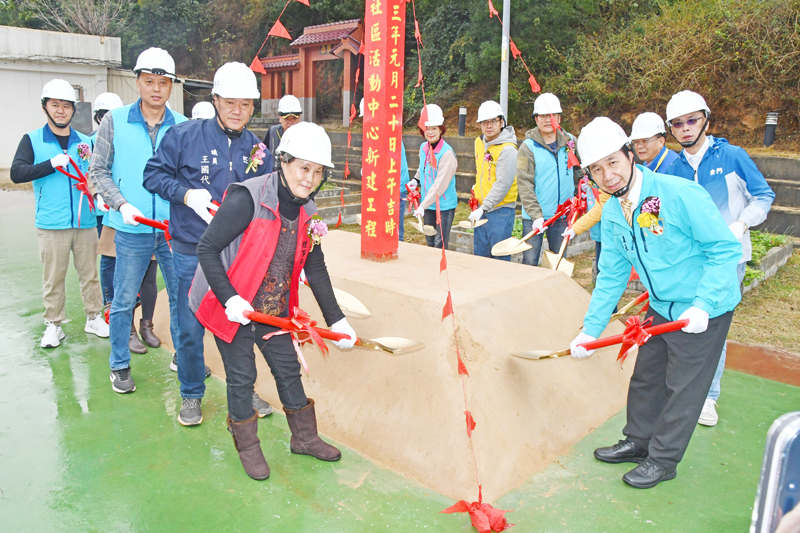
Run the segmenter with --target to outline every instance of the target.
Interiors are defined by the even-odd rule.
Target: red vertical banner
[[[405,22],[406,0],[366,0],[365,27],[364,110],[362,156],[361,257],[377,261],[385,261],[397,258],[403,109]]]

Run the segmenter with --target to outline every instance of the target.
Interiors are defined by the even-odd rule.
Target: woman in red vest
[[[325,319],[333,331],[346,334],[350,337],[334,343],[341,349],[351,349],[357,337],[336,302],[319,241],[321,220],[311,219],[318,213],[313,198],[322,186],[325,167],[332,168],[330,140],[322,127],[303,121],[286,131],[277,150],[282,163],[278,171],[230,185],[222,204],[197,246],[199,266],[190,291],[190,305],[205,328],[213,333],[224,364],[227,385],[228,413],[227,424],[245,471],[251,478],[261,480],[269,477],[269,468],[262,452],[257,434],[258,416],[252,405],[253,388],[257,375],[253,345],[257,344],[271,369],[292,435],[289,449],[294,453],[305,454],[327,461],[336,461],[342,456],[339,450],[321,440],[318,434],[313,400],[306,397],[301,379],[298,357],[290,336],[273,327],[250,322],[243,312],[254,311],[286,318],[298,304],[298,283],[303,269]],[[255,145],[250,163],[255,168],[259,163],[260,147]]]

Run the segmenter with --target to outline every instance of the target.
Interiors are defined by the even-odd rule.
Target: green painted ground
[[[187,429],[175,421],[180,401],[176,374],[168,370],[169,353],[159,349],[134,359],[133,369],[138,391],[126,397],[112,393],[108,379],[108,342],[83,333],[84,320],[74,270],[68,278],[67,340],[57,349],[44,351],[38,347],[42,327],[41,279],[31,193],[1,192],[0,197],[0,405],[0,531],[61,532],[106,531],[265,531],[274,532],[473,531],[466,516],[438,514],[452,501],[372,463],[346,448],[341,462],[331,464],[289,454],[289,432],[284,417],[278,413],[260,422],[261,442],[272,469],[272,477],[263,483],[250,480],[244,473],[225,427],[225,385],[215,378],[208,379],[202,426]],[[698,429],[676,479],[645,492],[629,488],[620,479],[629,466],[600,464],[590,456],[595,447],[616,442],[625,417],[622,412],[588,436],[567,456],[494,505],[515,511],[508,515],[518,532],[604,532],[635,531],[726,532],[747,530],[768,426],[779,414],[800,408],[800,389],[729,371],[724,377],[719,426]]]

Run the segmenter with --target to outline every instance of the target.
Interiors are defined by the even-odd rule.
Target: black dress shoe
[[[641,447],[631,441],[625,440],[621,440],[613,446],[597,448],[594,452],[595,458],[601,461],[609,463],[618,463],[627,462],[642,463],[648,456],[648,450]]]
[[[649,459],[647,459],[638,466],[623,476],[623,481],[636,488],[645,489],[654,487],[662,481],[670,480],[676,477],[676,469],[666,470]]]

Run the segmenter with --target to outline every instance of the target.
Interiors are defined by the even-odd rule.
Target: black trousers
[[[434,226],[436,230],[436,236],[426,236],[426,243],[428,247],[434,247],[440,249],[444,246],[445,250],[449,245],[450,233],[455,213],[455,208],[447,210],[440,210],[442,230],[440,233],[439,225],[436,224],[436,211],[429,209],[425,210],[423,218],[423,224]]]
[[[290,409],[301,409],[307,406],[307,401],[300,375],[301,366],[289,333],[271,337],[267,342],[262,337],[279,329],[268,325],[252,323],[247,325],[241,325],[231,343],[226,343],[215,336],[215,340],[221,355],[226,375],[228,408],[232,420],[242,421],[253,416],[252,395],[257,375],[254,344],[259,348],[269,366],[276,383],[278,394],[284,407]]]
[[[709,320],[708,329],[703,333],[691,334],[678,331],[653,337],[643,346],[639,348],[637,359],[629,387],[627,403],[627,423],[622,432],[628,439],[649,450],[649,457],[657,464],[667,469],[672,469],[681,461],[697,423],[716,370],[733,316],[733,311]],[[645,315],[654,318],[653,325],[661,324],[669,321],[651,309]]]

